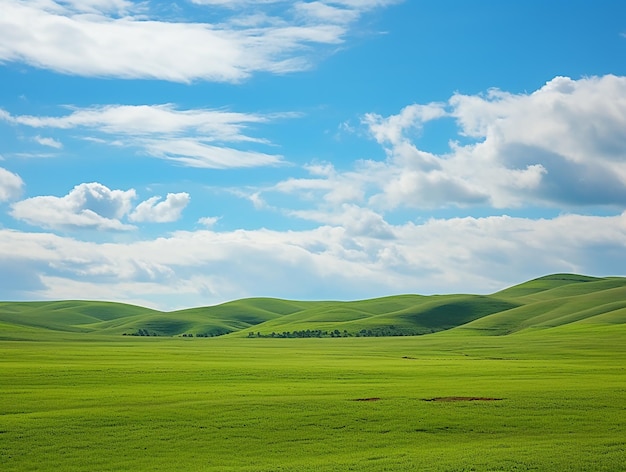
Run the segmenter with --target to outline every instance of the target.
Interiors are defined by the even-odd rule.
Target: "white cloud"
[[[17,0],[0,0],[0,62],[24,62],[33,66],[73,75],[127,78],[151,78],[182,82],[198,80],[238,82],[257,72],[285,73],[306,69],[312,64],[307,56],[307,46],[337,44],[342,42],[348,30],[344,20],[320,14],[320,7],[341,8],[345,15],[358,16],[361,12],[395,3],[390,1],[352,2],[318,2],[311,19],[303,22],[294,9],[285,6],[277,14],[272,8],[265,18],[275,17],[267,26],[246,23],[236,7],[253,4],[262,14],[264,5],[271,7],[272,1],[260,2],[212,0],[195,0],[197,4],[232,7],[231,16],[227,16],[218,24],[164,21],[147,16],[144,10],[149,8],[150,2],[137,3],[118,0],[61,1],[29,2]]]
[[[266,230],[218,232],[210,231],[180,232],[153,240],[99,244],[48,234],[0,230],[0,261],[11,261],[12,267],[20,267],[25,296],[32,298],[87,298],[123,300],[151,300],[165,308],[185,307],[210,304],[241,297],[258,295],[305,299],[353,299],[400,293],[418,293],[491,292],[525,279],[554,272],[576,272],[594,275],[622,275],[626,262],[626,213],[610,217],[565,215],[552,219],[533,220],[503,216],[483,218],[432,219],[420,225],[410,223],[389,227],[394,239],[374,237],[366,231],[359,235],[338,223],[306,231],[279,232]]]
[[[36,128],[46,128],[69,129],[77,128],[98,129],[110,134],[131,135],[175,134],[194,132],[208,135],[212,140],[233,141],[251,141],[256,140],[244,134],[245,128],[254,123],[265,123],[275,118],[294,116],[293,114],[269,115],[249,114],[210,109],[199,109],[179,110],[172,104],[162,104],[158,105],[113,105],[95,106],[88,108],[71,108],[71,113],[63,116],[42,116],[22,115],[14,116],[5,110],[0,110],[0,118],[10,123],[19,124]]]
[[[169,139],[165,140],[147,140],[142,142],[147,153],[153,156],[173,161],[189,167],[221,169],[232,168],[238,168],[277,165],[283,161],[281,156],[249,151],[242,151],[231,148],[208,145],[196,139]]]
[[[449,174],[441,170],[435,170],[427,171],[398,168],[389,170],[387,183],[382,184],[382,192],[371,197],[371,202],[376,206],[383,208],[411,207],[416,208],[436,208],[441,206],[454,205],[464,206],[489,204],[489,194],[479,186],[454,175]]]
[[[327,211],[332,217],[343,203],[351,202],[385,211],[407,208],[428,209],[474,206],[504,208],[543,206],[572,209],[599,205],[622,209],[626,203],[626,105],[626,77],[608,76],[574,80],[558,76],[533,93],[517,95],[494,89],[483,95],[455,95],[445,104],[408,105],[396,115],[386,117],[367,113],[362,121],[373,139],[382,146],[386,157],[385,161],[360,161],[353,170],[314,175],[309,178],[285,180],[264,191],[294,194],[302,200],[320,202],[316,211]],[[433,153],[420,148],[425,123],[434,120],[456,120],[458,134],[449,137],[449,152]]]
[[[326,3],[329,3],[339,5],[363,11],[370,10],[375,8],[387,6],[400,3],[404,0],[330,0]]]
[[[137,195],[135,189],[123,190],[112,190],[97,182],[78,184],[64,197],[48,196],[37,196],[13,203],[10,212],[11,216],[35,226],[55,230],[93,229],[103,231],[121,231],[136,230],[136,226],[124,222],[125,219],[135,223],[149,222],[156,223],[165,223],[177,221],[191,200],[187,192],[168,193],[164,200],[158,196],[151,197],[134,206]]]
[[[345,203],[363,203],[368,186],[377,181],[376,170],[366,162],[355,171],[351,172],[338,172],[332,164],[312,165],[304,167],[312,177],[306,178],[293,178],[280,182],[265,191],[268,192],[276,192],[293,194],[307,201],[315,201],[327,206],[341,205]]]
[[[230,8],[237,8],[242,6],[266,4],[284,3],[285,0],[191,0],[192,3],[200,5],[205,5],[218,6]]]
[[[74,12],[89,13],[113,13],[121,15],[126,13],[132,10],[134,6],[133,2],[125,0],[61,0],[56,3],[66,6],[69,9],[76,11]]]
[[[136,197],[135,190],[112,190],[101,184],[93,182],[77,185],[65,197],[45,196],[39,196],[17,202],[12,205],[11,215],[15,218],[36,226],[52,229],[72,229],[81,228],[122,231],[135,229],[135,227],[119,221],[132,209],[132,202]]]
[[[313,21],[327,22],[331,22],[343,24],[348,23],[357,19],[360,13],[358,10],[338,7],[321,1],[314,1],[312,2],[297,2],[294,6],[294,8],[298,14]]]
[[[222,217],[203,217],[198,220],[199,224],[207,228],[211,228],[214,227],[221,218]]]
[[[160,201],[161,197],[156,196],[140,203],[129,216],[130,221],[143,222],[158,222],[160,223],[177,221],[180,217],[182,212],[189,202],[190,198],[188,193],[183,192],[179,193],[169,193],[164,201]]]
[[[305,13],[312,19],[324,20],[330,22],[336,22],[343,23],[355,20],[361,14],[376,8],[384,7],[403,2],[403,0],[329,0],[307,1],[277,0],[190,0],[196,4],[201,5],[218,6],[233,9],[244,7],[248,8],[253,7],[262,8],[267,5],[271,5],[282,4],[282,11],[289,10],[291,6],[298,13]]]
[[[393,228],[386,222],[382,216],[369,209],[360,207],[356,205],[343,203],[339,210],[332,213],[316,210],[302,210],[290,212],[293,216],[335,226],[340,226],[345,229],[347,235],[352,236],[360,236],[379,239],[393,239],[394,235]]]
[[[422,105],[416,104],[405,107],[399,114],[385,118],[377,114],[369,113],[364,116],[363,120],[378,143],[383,144],[389,143],[393,145],[397,145],[401,144],[408,130],[412,128],[420,129],[424,123],[447,116],[445,108],[445,104],[437,103],[433,103],[426,105]]]
[[[48,138],[39,136],[37,136],[34,138],[36,142],[43,146],[51,147],[56,149],[60,149],[64,146],[61,142],[56,140],[52,138]]]
[[[0,202],[9,200],[17,198],[21,194],[24,184],[22,180],[18,175],[11,172],[3,168],[0,168]]]
[[[86,108],[73,108],[69,114],[52,116],[13,115],[0,108],[0,119],[9,123],[34,128],[82,130],[90,135],[84,139],[106,143],[110,145],[138,147],[151,156],[172,160],[189,167],[218,168],[228,168],[278,165],[282,163],[282,156],[250,150],[237,149],[232,146],[268,145],[268,141],[250,135],[248,128],[253,125],[267,123],[274,120],[297,117],[293,112],[267,115],[239,113],[224,110],[202,109],[181,110],[170,104],[157,105],[111,105]],[[54,146],[62,144],[51,138],[35,137],[40,144]],[[102,140],[94,135],[103,135],[115,138]]]
[[[623,205],[626,201],[626,139],[622,130],[626,127],[626,77],[607,76],[574,80],[558,76],[533,93],[516,95],[494,90],[484,97],[455,95],[450,101],[452,112],[459,124],[461,133],[478,139],[477,145],[453,148],[453,158],[457,161],[458,169],[489,190],[494,204],[500,206],[538,203],[579,205],[594,204]],[[483,171],[488,178],[480,179],[476,171]]]
[[[602,160],[623,160],[626,139],[620,131],[626,122],[626,77],[606,76],[575,80],[565,77],[556,77],[541,88],[531,94],[517,95],[495,90],[483,97],[456,95],[450,100],[454,115],[460,124],[462,133],[491,141],[502,146],[511,143],[521,143],[532,148],[548,150],[572,162],[584,162],[596,157]]]

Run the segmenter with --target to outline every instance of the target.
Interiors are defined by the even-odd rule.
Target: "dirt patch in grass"
[[[358,398],[353,400],[353,401],[366,402],[370,402],[379,401],[382,399],[379,397],[369,397],[367,398]]]
[[[498,401],[503,400],[502,398],[486,397],[476,397],[454,396],[449,396],[447,397],[438,397],[423,399],[423,401],[436,402],[450,402],[471,401]]]

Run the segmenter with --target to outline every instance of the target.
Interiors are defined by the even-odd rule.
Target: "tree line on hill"
[[[224,329],[216,329],[210,332],[193,334],[194,333],[185,333],[179,336],[189,338],[197,337],[202,338],[221,336],[229,333],[233,331],[231,331]],[[151,332],[144,328],[141,328],[136,331],[131,333],[123,333],[124,336],[150,336],[154,337],[163,336],[167,336],[153,331]]]
[[[247,338],[330,338],[353,337],[377,337],[400,336],[415,336],[430,333],[436,331],[431,329],[418,331],[410,328],[402,328],[391,325],[389,326],[377,327],[369,329],[363,329],[354,332],[342,331],[338,329],[332,330],[328,330],[312,329],[266,333],[256,332],[249,332]],[[188,338],[205,338],[221,336],[233,332],[226,329],[218,329],[220,328],[204,333],[185,333],[178,336]],[[131,333],[123,333],[124,336],[150,336],[154,337],[166,335],[151,331],[145,328],[141,328],[136,331]]]
[[[247,338],[328,338],[351,337],[372,337],[395,336],[413,336],[422,334],[426,334],[426,331],[417,331],[413,329],[405,328],[400,328],[392,325],[390,326],[378,327],[370,329],[362,329],[356,332],[349,332],[346,330],[341,331],[337,329],[331,331],[325,330],[313,329],[301,330],[266,333],[256,332],[249,332]],[[434,332],[434,330],[430,330],[427,332]]]

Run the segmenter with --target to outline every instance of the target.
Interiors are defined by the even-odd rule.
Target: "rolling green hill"
[[[617,324],[626,323],[626,278],[595,278],[564,274],[558,274],[534,280],[497,293],[492,296],[519,302],[519,307],[492,315],[465,325],[461,329],[481,331],[485,333],[501,335],[532,329],[553,328],[578,323],[596,323]]]
[[[526,282],[489,295],[402,295],[366,300],[344,302],[330,301],[294,301],[266,298],[241,299],[215,306],[195,308],[166,313],[137,306],[116,303],[87,301],[27,302],[0,302],[0,339],[15,339],[76,333],[99,335],[183,336],[206,337],[224,335],[258,337],[324,337],[347,336],[421,335],[454,329],[475,335],[504,335],[531,330],[555,328],[577,324],[626,324],[626,278],[618,277],[599,278],[573,274],[554,274]]]

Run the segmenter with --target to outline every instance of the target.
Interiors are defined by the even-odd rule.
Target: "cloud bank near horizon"
[[[504,216],[480,218],[433,219],[423,224],[408,223],[391,227],[393,239],[357,235],[340,226],[323,226],[307,231],[242,230],[223,232],[207,230],[179,231],[167,237],[133,242],[112,242],[100,244],[48,233],[30,233],[0,229],[0,255],[3,277],[15,272],[23,275],[11,291],[26,298],[65,299],[81,294],[81,298],[124,301],[165,309],[171,309],[205,305],[251,296],[266,296],[307,299],[359,299],[401,293],[442,293],[441,287],[446,287],[445,293],[490,293],[531,278],[553,272],[567,272],[610,275],[624,267],[626,256],[622,249],[626,238],[626,212],[612,217],[565,215],[551,219],[534,220]]]

